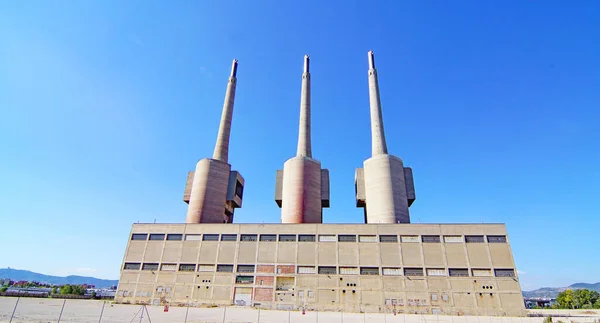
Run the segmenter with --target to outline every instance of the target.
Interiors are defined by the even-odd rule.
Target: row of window
[[[297,235],[293,234],[242,234],[238,236],[237,234],[185,234],[156,234],[135,233],[131,235],[131,240],[141,240],[162,241],[166,239],[168,241],[235,241],[259,241],[272,242],[276,241],[285,242],[316,242],[317,235],[311,234],[301,234]],[[439,235],[378,235],[355,235],[341,234],[339,235],[318,235],[318,241],[323,242],[397,242],[407,242],[440,243],[442,239]],[[446,235],[442,238],[445,243],[483,243],[487,240],[488,243],[507,243],[506,235],[468,235],[464,236],[456,235]]]
[[[335,275],[339,273],[341,275],[374,275],[397,276],[435,276],[467,277],[471,276],[476,277],[515,277],[514,269],[480,269],[454,268],[447,269],[441,268],[425,268],[409,268],[387,267],[380,268],[378,267],[347,267],[325,266],[297,266],[297,274],[322,274]],[[149,263],[125,263],[124,270],[146,270],[159,271],[206,272],[231,272],[243,273],[255,273],[255,265],[237,265],[237,269],[233,264],[222,264],[214,265],[201,264],[196,266],[196,264],[178,264],[167,264]],[[277,273],[282,273],[278,268]]]

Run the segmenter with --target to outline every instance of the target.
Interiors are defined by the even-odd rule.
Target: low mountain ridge
[[[600,293],[600,282],[592,284],[593,283],[576,283],[571,285],[567,287],[557,287],[559,288],[545,287],[541,288],[531,291],[523,291],[523,296],[526,298],[556,298],[560,292],[562,292],[568,289],[587,289],[596,291]]]
[[[98,288],[114,286],[118,284],[118,280],[99,279],[99,278],[71,275],[64,277],[47,275],[33,272],[32,271],[9,268],[0,268],[0,278],[8,278],[14,281],[35,281],[41,283],[56,285],[63,285],[67,284],[76,285],[81,285],[85,284],[89,285],[93,285]]]

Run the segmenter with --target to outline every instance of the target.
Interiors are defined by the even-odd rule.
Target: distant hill
[[[8,278],[14,281],[34,281],[42,283],[57,285],[66,285],[64,284],[80,285],[84,284],[93,285],[98,288],[114,286],[118,284],[118,280],[109,280],[90,277],[78,276],[72,275],[64,277],[46,275],[25,270],[14,269],[10,268],[0,268],[0,278]]]
[[[523,296],[526,298],[556,298],[559,293],[567,289],[585,289],[594,290],[600,292],[600,282],[594,284],[586,283],[576,283],[571,285],[567,287],[562,287],[556,288],[546,287],[538,289],[531,291],[523,291]]]

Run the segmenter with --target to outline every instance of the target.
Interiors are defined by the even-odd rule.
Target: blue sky
[[[600,281],[598,248],[600,160],[600,80],[599,3],[595,1],[472,1],[397,1],[393,2],[305,1],[301,4],[276,1],[101,1],[3,2],[0,7],[0,217],[2,225],[0,265],[57,275],[78,274],[117,279],[130,226],[135,222],[183,222],[187,209],[182,197],[187,172],[193,169],[198,159],[212,156],[231,60],[239,59],[238,86],[231,138],[230,162],[246,179],[244,207],[236,211],[236,222],[279,222],[280,212],[273,200],[275,173],[296,150],[302,62],[303,54],[310,54],[313,90],[313,153],[331,173],[331,208],[324,212],[324,222],[361,223],[363,211],[354,207],[354,171],[370,154],[370,142],[367,77],[367,51],[375,50],[388,148],[414,170],[417,199],[410,209],[413,223],[506,223],[523,289]]]

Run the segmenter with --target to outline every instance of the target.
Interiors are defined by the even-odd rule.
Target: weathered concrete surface
[[[219,308],[189,308],[187,315],[187,323],[219,323],[223,322],[232,323],[253,322],[292,323],[315,323],[319,322],[338,323],[360,323],[364,322],[375,323],[421,323],[425,322],[446,323],[542,323],[543,317],[515,317],[416,315],[371,314],[328,312],[307,312],[303,315],[301,311],[282,311],[260,310],[249,308],[221,307]],[[63,300],[49,299],[21,298],[13,319],[13,323],[24,323],[57,322],[63,302]],[[67,300],[60,322],[99,323],[102,308],[102,301],[80,300]],[[138,305],[125,305],[106,303],[100,323],[117,323],[140,322],[139,312],[142,306]],[[164,312],[162,306],[147,306],[148,314],[144,313],[141,322],[166,323],[177,322],[186,322],[186,307],[170,307],[168,312]],[[0,297],[0,322],[9,322],[10,317],[17,299]],[[600,316],[562,318],[555,316],[552,321],[592,323]]]
[[[321,182],[321,165],[318,161],[308,157],[302,157],[298,156],[287,160],[284,165],[282,195],[282,202],[281,223],[322,223]]]
[[[404,167],[401,159],[391,155],[383,154],[371,157],[364,162],[364,170],[365,192],[367,223],[410,223],[410,220],[404,173]]]
[[[229,179],[231,166],[225,162],[213,159],[201,159],[197,164],[194,175],[186,219],[186,223],[222,223],[223,220],[229,183]]]

